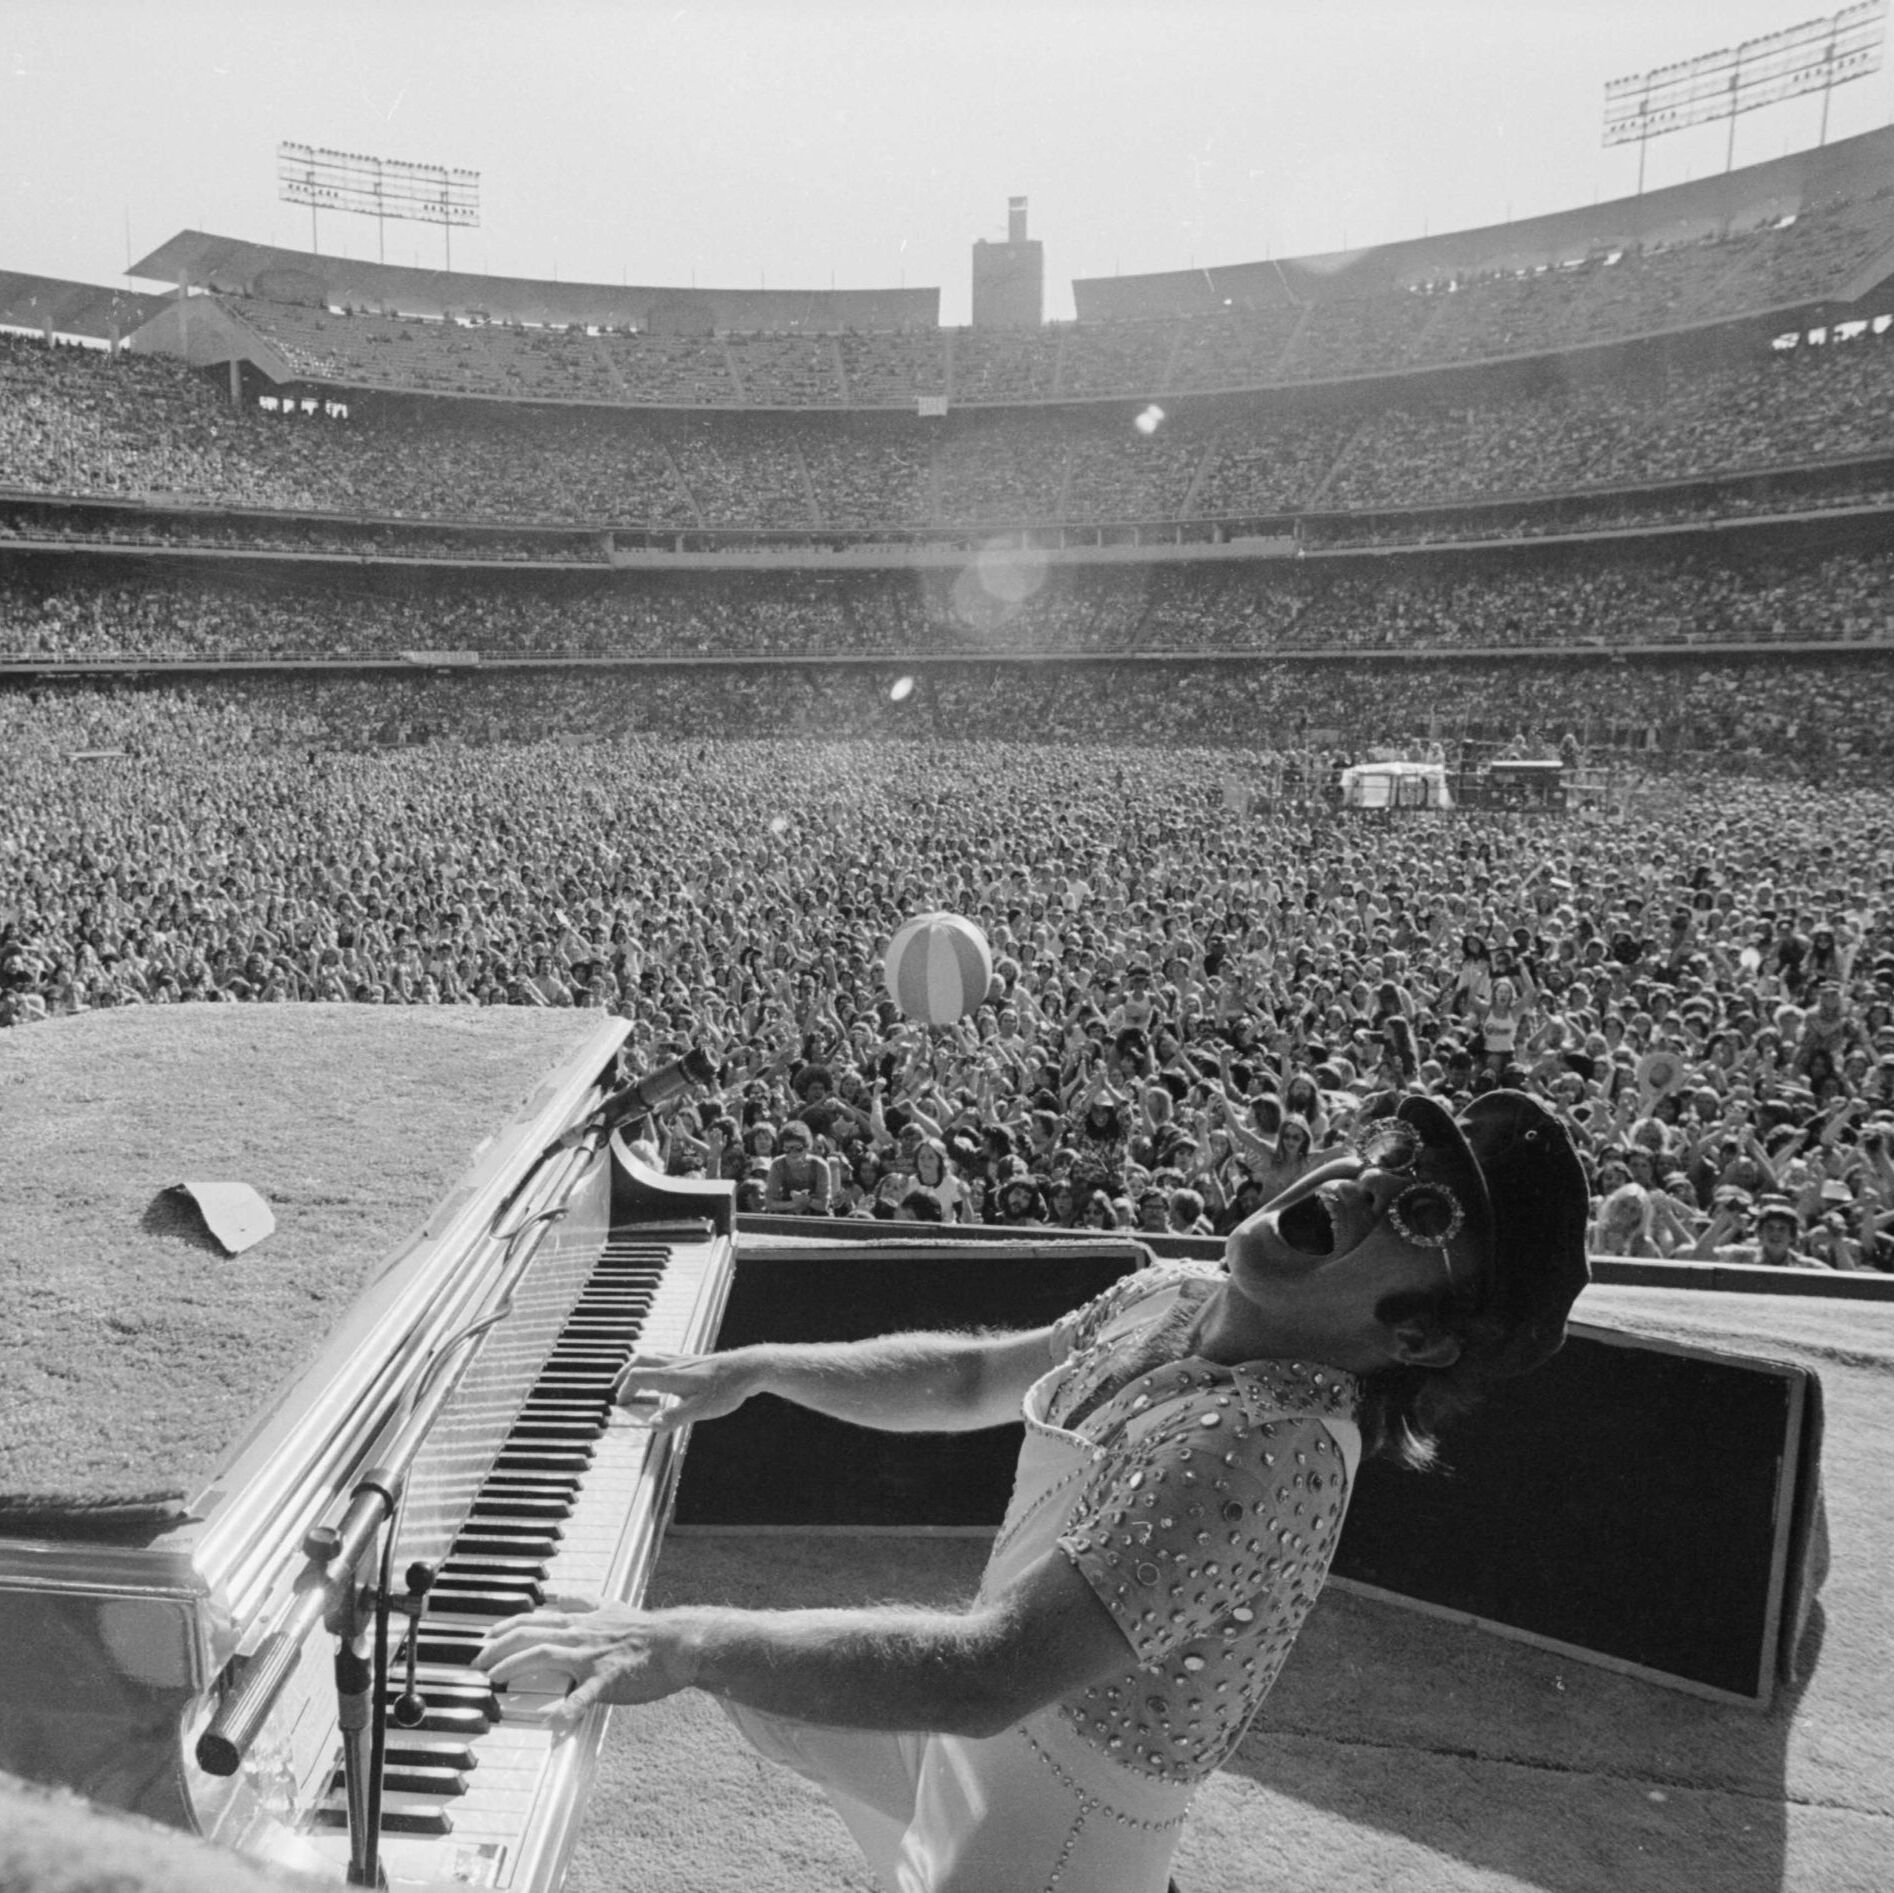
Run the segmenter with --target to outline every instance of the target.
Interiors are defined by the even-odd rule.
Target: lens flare
[[[789,826],[789,821],[786,815],[779,814],[770,818],[767,826],[770,833],[779,838],[787,833]]]

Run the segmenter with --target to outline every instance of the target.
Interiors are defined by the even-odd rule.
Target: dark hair
[[[1376,1319],[1386,1325],[1417,1323],[1435,1334],[1451,1334],[1461,1341],[1461,1357],[1452,1367],[1440,1369],[1397,1363],[1362,1376],[1358,1415],[1364,1459],[1383,1459],[1415,1471],[1440,1470],[1439,1437],[1441,1430],[1479,1404],[1485,1388],[1466,1357],[1503,1340],[1508,1330],[1504,1319],[1471,1306],[1450,1291],[1410,1291],[1384,1297],[1375,1309]]]
[[[937,1198],[924,1189],[917,1187],[909,1191],[901,1200],[899,1207],[919,1221],[931,1223],[943,1223],[945,1219],[943,1207]]]
[[[1018,1175],[1006,1179],[999,1184],[997,1194],[999,1216],[1004,1219],[1020,1216],[1029,1218],[1044,1215],[1045,1205],[1039,1185],[1030,1175]]]

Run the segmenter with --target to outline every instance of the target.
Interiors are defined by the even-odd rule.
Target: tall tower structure
[[[1008,239],[1000,244],[977,239],[972,249],[972,326],[976,328],[1023,328],[1040,326],[1043,320],[1044,245],[1027,237],[1027,198],[1011,197],[1008,201]]]

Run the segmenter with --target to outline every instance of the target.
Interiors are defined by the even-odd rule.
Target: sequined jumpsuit
[[[1162,1893],[1193,1789],[1231,1752],[1272,1683],[1326,1575],[1359,1456],[1355,1380],[1333,1369],[1277,1360],[1232,1369],[1165,1352],[1222,1277],[1215,1265],[1166,1264],[1124,1279],[1056,1330],[1053,1367],[1025,1396],[1026,1433],[1011,1503],[982,1580],[983,1592],[999,1589],[1057,1544],[1120,1623],[1135,1659],[1122,1674],[1075,1693],[994,1738],[833,1730],[724,1705],[756,1748],[821,1785],[890,1893]]]

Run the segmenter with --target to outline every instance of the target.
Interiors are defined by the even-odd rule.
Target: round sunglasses
[[[1415,1175],[1426,1147],[1420,1133],[1406,1120],[1390,1117],[1371,1121],[1346,1140],[1366,1167],[1414,1179],[1387,1205],[1386,1216],[1398,1235],[1415,1247],[1445,1250],[1466,1224],[1466,1209],[1455,1192],[1445,1183]]]

